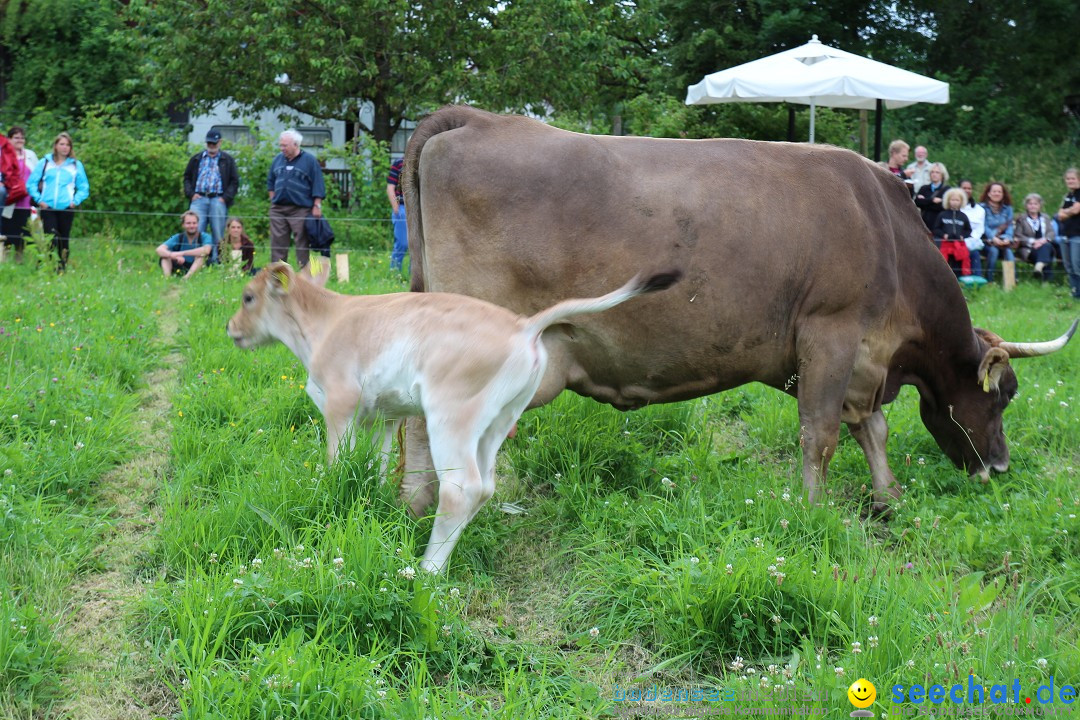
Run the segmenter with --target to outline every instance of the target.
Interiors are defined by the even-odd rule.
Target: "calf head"
[[[978,328],[974,329],[977,354],[969,360],[958,362],[952,373],[944,373],[940,379],[942,386],[936,394],[922,393],[920,412],[924,423],[946,455],[959,467],[986,478],[991,470],[1003,472],[1008,469],[1009,455],[1002,424],[1003,412],[1017,392],[1018,382],[1009,359],[1045,355],[1064,348],[1075,332],[1079,321],[1074,321],[1068,332],[1053,341],[1034,343],[1011,343],[990,332]]]
[[[290,292],[303,277],[302,273],[295,273],[287,263],[277,262],[264,268],[244,288],[241,307],[227,323],[227,332],[238,348],[252,348],[279,340],[284,329],[293,323],[286,309]]]

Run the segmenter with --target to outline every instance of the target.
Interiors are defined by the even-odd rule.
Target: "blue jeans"
[[[986,277],[988,281],[992,281],[994,269],[1000,253],[1002,260],[1014,261],[1015,257],[1011,248],[1001,248],[987,243],[986,248],[987,257],[986,270]]]
[[[398,211],[392,214],[392,219],[394,242],[391,257],[390,265],[391,269],[400,269],[408,249],[406,217],[404,203],[399,203],[399,207]]]
[[[1080,298],[1080,236],[1073,236],[1060,239],[1064,265],[1072,291],[1073,297]]]
[[[211,236],[215,242],[209,262],[218,263],[218,252],[219,246],[224,236],[225,225],[228,209],[222,196],[213,198],[201,197],[191,201],[189,209],[199,215],[199,233],[205,232],[209,220]]]

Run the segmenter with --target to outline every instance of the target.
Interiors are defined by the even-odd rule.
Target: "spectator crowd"
[[[906,183],[928,231],[945,259],[963,282],[992,282],[999,261],[1021,261],[1031,265],[1033,278],[1045,282],[1053,280],[1055,263],[1061,261],[1073,297],[1080,300],[1080,170],[1072,166],[1064,172],[1065,191],[1060,207],[1052,213],[1046,211],[1044,198],[1037,193],[1029,193],[1023,200],[1023,209],[1014,209],[1014,202],[1006,185],[996,181],[988,182],[976,200],[973,183],[963,178],[955,189],[949,185],[950,175],[944,164],[930,161],[925,146],[915,147],[915,162],[908,163],[910,146],[901,139],[890,143],[886,168]]]
[[[993,282],[1000,260],[1030,263],[1033,277],[1044,282],[1053,280],[1056,262],[1061,262],[1074,298],[1080,299],[1080,171],[1073,167],[1064,172],[1065,192],[1059,208],[1048,208],[1038,193],[1029,193],[1017,208],[1006,184],[991,180],[976,198],[974,183],[964,178],[953,188],[946,165],[931,160],[926,146],[914,148],[915,161],[908,163],[910,147],[902,139],[891,142],[886,169],[905,182],[930,236],[962,282]],[[40,158],[26,146],[26,129],[16,125],[0,136],[0,203],[4,204],[0,234],[17,262],[22,260],[32,218],[39,217],[43,232],[51,236],[50,247],[58,272],[64,272],[69,258],[71,229],[75,211],[90,197],[91,185],[68,132],[55,136],[50,151]],[[255,273],[255,247],[239,218],[228,215],[242,181],[234,158],[221,148],[222,134],[213,128],[205,135],[205,147],[188,160],[182,183],[188,203],[179,231],[155,248],[163,275],[190,277],[207,264],[218,263],[227,255],[247,273]],[[287,129],[278,137],[279,154],[274,157],[267,176],[270,261],[287,260],[293,246],[299,268],[307,266],[312,248],[328,256],[333,234],[321,210],[327,192],[321,166],[313,154],[303,149],[301,133]],[[399,182],[403,163],[400,159],[391,165],[386,187],[393,231],[391,269],[400,269],[408,247],[404,196]]]

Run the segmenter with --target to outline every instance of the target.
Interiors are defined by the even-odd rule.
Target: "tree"
[[[4,115],[14,121],[23,121],[38,108],[47,108],[64,118],[79,118],[91,106],[119,107],[127,103],[125,81],[133,76],[137,55],[118,41],[122,25],[113,0],[6,0],[0,4],[0,99],[4,104]]]
[[[204,109],[226,97],[249,110],[286,107],[318,117],[355,121],[365,100],[374,106],[373,137],[388,141],[403,120],[450,102],[472,101],[497,110],[554,109],[589,101],[604,84],[633,77],[625,47],[635,41],[614,35],[636,17],[635,4],[621,0],[536,0],[496,3],[485,0],[443,0],[435,3],[404,0],[175,0],[133,0],[128,12],[141,31],[132,41],[146,47],[148,58],[142,78],[159,105],[190,97],[193,108]]]

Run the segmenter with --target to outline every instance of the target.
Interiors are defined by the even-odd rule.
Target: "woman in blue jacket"
[[[52,247],[59,255],[58,271],[63,273],[68,258],[70,233],[74,217],[72,211],[89,197],[89,183],[83,164],[74,157],[72,140],[68,133],[60,133],[53,142],[53,152],[40,160],[27,181],[27,189],[34,203],[40,209],[44,232],[53,234]]]

